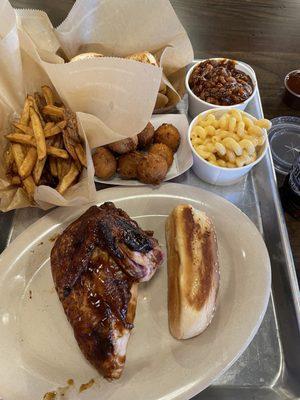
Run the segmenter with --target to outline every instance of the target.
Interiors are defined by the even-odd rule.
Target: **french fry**
[[[27,95],[27,97],[30,103],[31,103],[31,107],[33,107],[33,108],[37,114],[40,120],[40,122],[43,128],[45,126],[45,122],[41,113],[38,107],[37,103],[35,99],[32,95]]]
[[[63,160],[62,175],[65,176],[69,171],[71,167],[72,161],[72,159],[70,158],[66,160]],[[76,167],[76,164],[75,165]]]
[[[83,167],[80,161],[77,159],[78,160],[73,160],[78,170],[81,172],[81,171]]]
[[[12,133],[7,135],[6,136],[6,137],[9,141],[14,142],[20,144],[24,144],[32,146],[36,146],[36,141],[34,137],[26,134],[18,133]]]
[[[87,168],[87,164],[86,155],[84,150],[81,144],[79,143],[75,145],[75,150],[78,158],[81,164],[86,168]]]
[[[63,132],[63,138],[65,147],[73,159],[75,163],[80,172],[82,169],[82,165],[76,152],[75,147],[76,145],[80,143],[80,138],[78,132],[76,115],[70,110],[66,108],[66,112],[67,126],[66,128]],[[83,161],[84,163],[84,159],[82,156]]]
[[[24,133],[28,135],[33,135],[33,131],[32,128],[26,125],[19,123],[13,123],[12,125],[18,130],[19,130]]]
[[[33,200],[34,194],[34,193],[36,186],[32,177],[33,176],[29,176],[22,181],[22,182],[25,189],[27,193],[30,200]]]
[[[13,171],[13,165],[15,161],[14,158],[14,154],[13,156],[11,145],[10,145],[8,149],[4,151],[3,156],[4,162],[6,169],[9,173],[12,171]]]
[[[34,95],[35,102],[38,108],[40,115],[41,113],[43,108],[46,104],[46,102],[44,98],[37,92],[35,92]]]
[[[45,85],[44,84],[41,88],[47,105],[53,105],[54,103],[54,98],[52,90],[49,86]]]
[[[46,139],[46,145],[57,147],[56,144],[57,138],[56,136],[52,137],[54,136],[47,138]]]
[[[67,159],[69,158],[69,155],[67,151],[53,146],[47,145],[46,152],[47,150],[47,154],[58,158]]]
[[[83,166],[86,167],[86,155],[78,134],[76,115],[60,102],[54,102],[54,93],[49,86],[44,85],[42,88],[43,96],[37,92],[26,97],[20,119],[12,124],[15,130],[5,136],[11,144],[9,148],[3,154],[7,178],[11,185],[21,185],[26,191],[30,200],[33,200],[36,186],[44,184],[53,187],[58,180],[57,190],[62,194],[76,181],[82,170]]]
[[[64,144],[62,136],[61,135],[59,136],[55,136],[54,140],[55,139],[53,146],[54,145],[56,147],[63,149],[64,148]]]
[[[45,136],[46,138],[57,135],[58,134],[64,129],[66,125],[66,121],[64,120],[57,123],[57,124],[53,126],[48,128],[48,127],[44,129]]]
[[[28,126],[30,119],[29,111],[30,103],[27,97],[24,104],[23,110],[21,114],[19,122],[20,124]]]
[[[58,158],[56,159],[57,169],[57,175],[60,182],[63,176],[62,172],[63,168],[63,159]]]
[[[21,184],[21,180],[19,176],[17,175],[15,175],[11,177],[11,184],[14,185],[19,185]]]
[[[18,170],[15,160],[14,163],[12,165],[12,171],[14,174],[18,174]]]
[[[48,130],[54,126],[56,124],[53,122],[46,122],[44,129],[44,133],[47,129]]]
[[[58,176],[57,159],[53,157],[50,156],[49,158],[49,162],[50,170],[52,176],[56,177]]]
[[[57,158],[52,156],[48,156],[50,173],[54,177],[58,177],[58,161],[63,159],[60,158]],[[47,139],[47,145],[52,146],[59,148],[60,140],[60,138],[56,136],[55,136]]]
[[[31,173],[36,163],[37,157],[37,151],[35,147],[30,147],[19,169],[19,174],[22,179],[24,179],[28,177]]]
[[[64,117],[65,111],[66,110],[62,107],[58,107],[54,105],[46,105],[43,109],[42,111],[44,115],[52,116],[57,117]]]
[[[72,161],[72,163],[69,170],[67,174],[63,176],[59,184],[56,189],[60,194],[63,194],[73,183],[76,179],[79,173],[79,171],[74,163]]]
[[[18,143],[14,143],[13,145],[12,143],[12,152],[14,157],[18,172],[19,172],[19,168],[20,168],[25,157],[24,155],[22,146]]]
[[[30,107],[30,117],[32,122],[32,126],[34,134],[36,140],[37,148],[38,159],[41,160],[46,157],[47,152],[46,147],[45,137],[44,134],[40,119],[34,108]]]
[[[78,133],[78,129],[76,116],[73,112],[68,109],[67,109],[65,113],[67,122],[67,127],[66,129],[68,133],[69,138],[72,144],[75,145],[75,144],[80,142],[80,138]]]
[[[59,158],[54,158],[56,159],[57,169],[57,174],[59,181],[60,181],[62,177],[62,173],[63,159]],[[63,140],[61,136],[55,136],[54,139],[54,146],[60,149],[63,149]]]
[[[65,148],[74,160],[78,160],[74,145],[76,144],[72,139],[70,134],[69,129],[65,129],[64,131],[63,129],[63,135],[62,135]]]
[[[44,159],[40,160],[36,160],[36,161],[33,172],[33,178],[36,185],[38,185],[44,168],[46,161],[47,158],[45,157]]]

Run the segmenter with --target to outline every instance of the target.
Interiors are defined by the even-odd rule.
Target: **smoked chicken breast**
[[[88,209],[85,213],[69,226],[65,230],[57,239],[51,253],[51,268],[56,290],[67,317],[74,331],[75,337],[81,350],[90,363],[105,377],[109,379],[115,379],[119,378],[124,368],[127,344],[134,321],[137,299],[138,282],[150,280],[163,259],[163,254],[156,239],[152,237],[151,232],[145,232],[123,211],[115,207],[113,203],[105,203],[99,207],[95,206]]]

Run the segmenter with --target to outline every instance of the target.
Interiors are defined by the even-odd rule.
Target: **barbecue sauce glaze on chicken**
[[[127,344],[133,324],[136,307],[138,282],[150,280],[163,259],[163,253],[152,233],[143,231],[125,212],[115,207],[113,203],[105,203],[99,207],[93,206],[67,228],[57,239],[51,253],[51,268],[56,290],[68,319],[73,328],[75,337],[82,352],[92,365],[105,377],[109,379],[119,378],[124,368]]]

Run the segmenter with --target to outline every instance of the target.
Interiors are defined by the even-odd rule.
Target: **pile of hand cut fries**
[[[22,113],[18,122],[13,122],[14,131],[6,136],[10,143],[4,154],[4,159],[7,177],[12,185],[24,187],[30,200],[33,201],[35,187],[39,185],[47,185],[56,189],[61,195],[73,184],[77,182],[82,169],[87,166],[85,152],[78,134],[76,116],[61,103],[54,100],[54,95],[50,87],[42,86],[42,96],[37,92],[33,95],[27,95]]]

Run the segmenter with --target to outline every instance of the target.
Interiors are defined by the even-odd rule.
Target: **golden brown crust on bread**
[[[180,322],[180,313],[181,305],[180,303],[181,299],[179,286],[180,286],[179,280],[180,276],[180,263],[179,254],[177,251],[175,246],[176,242],[176,235],[175,218],[169,217],[166,222],[166,228],[168,261],[168,304],[169,326],[170,331],[174,337],[180,337],[180,332],[178,328]]]
[[[208,223],[207,226],[201,226],[198,221],[195,220],[192,209],[189,207],[184,207],[181,212],[181,216],[183,225],[182,229],[183,229],[185,233],[182,251],[186,252],[187,261],[184,267],[187,269],[186,280],[186,297],[191,307],[200,310],[207,298],[211,285],[214,271],[213,266],[217,257],[216,248],[211,223]],[[198,279],[195,279],[195,275],[198,275]],[[180,224],[180,216],[178,221]],[[190,290],[193,286],[194,290]]]
[[[102,54],[93,52],[89,52],[87,53],[82,53],[75,56],[69,61],[72,62],[73,62],[85,59],[100,57],[105,57]]]
[[[169,324],[172,335],[177,338],[186,338],[194,336],[202,332],[210,323],[214,313],[219,281],[219,269],[217,253],[217,245],[215,231],[212,222],[205,213],[197,211],[190,205],[179,205],[173,210],[166,223],[166,233],[168,256],[168,284]]]
[[[126,59],[129,59],[137,61],[144,63],[151,64],[155,66],[158,66],[155,58],[154,55],[147,51],[145,51],[137,53],[127,56]]]

